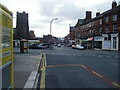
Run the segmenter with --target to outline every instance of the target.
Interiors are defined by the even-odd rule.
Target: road
[[[116,88],[120,87],[118,84],[119,81],[118,80],[118,72],[118,61],[119,57],[118,56],[118,52],[114,51],[110,51],[92,50],[80,50],[72,49],[68,47],[62,47],[60,48],[56,48],[53,50],[31,50],[28,52],[33,53],[46,53],[46,63],[47,63],[45,75],[45,88]]]

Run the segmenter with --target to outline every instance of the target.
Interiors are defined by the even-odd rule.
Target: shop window
[[[108,40],[111,40],[111,37],[108,37]]]
[[[103,38],[106,40],[108,40],[108,37]]]
[[[116,37],[113,37],[113,48],[116,49],[116,45],[117,41],[116,42]]]

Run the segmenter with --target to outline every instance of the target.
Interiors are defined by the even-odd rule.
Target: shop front
[[[107,50],[111,50],[111,38],[110,34],[102,34],[102,38],[103,36],[102,41],[102,49]]]
[[[102,36],[98,36],[94,37],[94,48],[101,49],[102,49]]]
[[[94,49],[94,37],[88,37],[87,42],[87,49]]]
[[[102,39],[102,49],[110,50],[114,50],[118,51],[119,49],[119,37],[118,33],[113,33],[111,34],[102,34],[103,38]]]
[[[85,47],[86,49],[87,47],[87,39],[81,39],[81,45]]]
[[[118,33],[114,34],[111,34],[111,50],[119,50],[119,46],[117,45],[119,45],[118,34]]]

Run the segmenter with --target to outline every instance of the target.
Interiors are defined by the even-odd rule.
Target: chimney
[[[100,12],[97,12],[96,15],[96,17],[100,15]]]
[[[113,1],[112,4],[112,9],[116,7],[117,7],[117,5],[116,1]]]
[[[86,18],[87,20],[91,19],[91,13],[93,12],[89,11],[86,11]]]

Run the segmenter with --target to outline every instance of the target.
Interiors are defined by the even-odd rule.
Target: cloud
[[[13,13],[13,17],[16,17],[16,13],[17,11],[22,12],[24,11],[29,14],[29,24],[30,30],[34,30],[37,37],[38,36],[42,36],[44,34],[49,34],[50,22],[52,19],[57,17],[58,19],[53,22],[53,30],[52,34],[55,36],[59,36],[58,37],[66,35],[69,33],[69,24],[73,25],[74,26],[77,22],[78,19],[82,19],[85,18],[85,12],[88,10],[92,11],[92,16],[94,17],[97,11],[103,12],[110,9],[111,7],[112,0],[1,0],[2,4],[3,4],[10,9]],[[16,23],[15,24],[16,19],[15,21],[16,18],[13,19],[14,23],[14,27]],[[120,0],[116,0],[117,2]]]
[[[41,14],[41,15],[49,17],[59,17],[65,19],[72,19],[83,18],[84,16],[84,14],[83,14],[85,10],[85,8],[80,8],[76,6],[75,5],[74,3],[70,2],[65,2],[67,3],[61,2],[41,2],[40,6],[41,10],[40,8],[41,12],[40,10]]]

